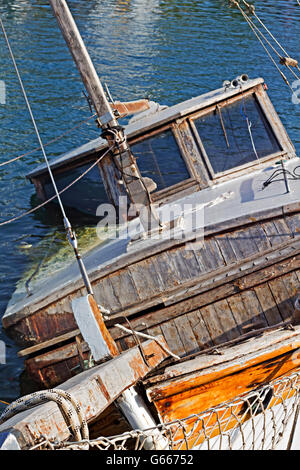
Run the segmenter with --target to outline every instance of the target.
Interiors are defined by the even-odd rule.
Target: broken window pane
[[[273,132],[258,103],[253,95],[248,95],[247,97],[221,108],[216,108],[214,111],[195,120],[195,124],[209,159],[211,165],[215,173],[220,173],[281,151],[281,149]]]
[[[157,185],[157,190],[160,190],[176,184],[190,177],[184,161],[180,153],[180,151],[173,134],[171,130],[167,131],[138,143],[132,145],[131,147],[133,154],[137,160],[137,164],[143,177],[150,177]]]
[[[62,202],[67,206],[72,207],[78,210],[94,216],[96,216],[96,212],[97,208],[100,204],[108,202],[108,198],[104,187],[98,167],[96,165],[83,177],[73,186],[61,195]],[[77,168],[73,168],[60,174],[55,175],[56,184],[59,192],[87,170],[89,169],[93,162],[90,162]],[[50,178],[44,185],[44,190],[47,199],[54,195],[54,190]]]

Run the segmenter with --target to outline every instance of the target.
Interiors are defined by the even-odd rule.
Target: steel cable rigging
[[[64,207],[49,163],[41,137],[32,111],[17,64],[2,20],[0,15],[0,26],[2,30],[13,65],[19,82],[26,105],[41,149],[55,193],[54,197],[56,197],[58,201],[62,215],[67,238],[73,249],[78,265],[87,293],[93,295],[92,287],[85,267],[78,249],[78,247],[76,235],[72,228],[71,224],[66,215]],[[7,220],[6,223],[10,223]]]
[[[262,46],[270,59],[293,94],[294,94],[294,90],[285,74],[281,69],[268,49],[267,45],[278,56],[280,64],[285,66],[297,80],[300,80],[300,76],[293,69],[300,71],[300,68],[297,60],[293,59],[287,52],[275,37],[264,23],[258,16],[255,11],[255,6],[248,3],[244,0],[228,0],[229,4],[235,7],[239,10],[243,17]],[[249,15],[252,15],[264,29],[271,39],[269,40],[266,36],[254,22]],[[278,51],[275,46],[274,47],[270,41],[271,40],[280,48],[281,52]],[[246,11],[241,7],[240,2],[242,2],[246,9]]]
[[[59,136],[47,142],[44,146],[45,147],[60,140],[67,135],[73,131],[77,129],[90,120],[97,115],[96,114],[96,113],[82,121],[70,129],[66,131]],[[23,154],[0,163],[0,167],[1,167],[19,160],[25,157],[26,156],[30,155],[41,149],[40,145],[39,147],[38,147],[27,152]]]

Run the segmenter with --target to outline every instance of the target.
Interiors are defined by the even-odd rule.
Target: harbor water
[[[244,20],[236,9],[228,8],[227,0],[68,0],[69,5],[101,79],[107,84],[114,99],[126,101],[147,97],[164,105],[171,105],[221,86],[224,80],[230,80],[244,73],[251,78],[262,76],[267,84],[270,97],[300,156],[300,86],[295,77],[289,75],[295,94],[293,100],[291,92]],[[38,202],[33,185],[26,179],[26,175],[44,160],[41,151],[36,151],[8,165],[1,166],[3,162],[28,152],[38,146],[33,129],[3,37],[1,32],[0,37],[0,317],[4,312],[7,304],[17,284],[32,263],[38,263],[42,255],[41,242],[56,236],[60,250],[64,242],[61,216],[54,206],[47,206],[12,223],[3,224],[8,220],[36,206]],[[43,142],[49,143],[92,114],[84,96],[82,82],[60,32],[47,0],[0,0],[0,14],[7,31]],[[291,56],[300,60],[299,38],[300,34],[300,6],[296,0],[255,0],[256,11]],[[0,364],[0,400],[10,402],[24,392],[21,377],[24,361],[18,357],[18,346],[0,329],[0,344],[5,351]],[[93,119],[45,148],[50,159],[97,137],[99,132]],[[72,211],[67,214],[75,228],[96,225],[96,218],[84,216]]]

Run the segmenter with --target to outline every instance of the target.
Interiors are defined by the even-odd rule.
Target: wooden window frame
[[[185,164],[188,174],[191,176],[175,184],[160,190],[156,190],[150,193],[154,201],[158,201],[167,197],[178,194],[180,192],[193,187],[198,185],[195,169],[190,159],[186,154],[186,150],[184,146],[180,137],[180,129],[178,125],[175,121],[153,130],[128,140],[131,148],[135,144],[142,142],[157,135],[161,134],[168,131],[171,131],[179,150],[181,156]],[[134,157],[134,149],[132,152]]]
[[[242,91],[238,94],[228,99],[224,99],[219,102],[202,109],[187,118],[195,139],[197,143],[203,162],[206,167],[211,179],[216,182],[228,179],[233,176],[240,176],[250,169],[257,169],[262,166],[266,166],[267,164],[283,158],[291,158],[295,153],[294,148],[273,106],[261,84],[246,91]],[[218,105],[222,109],[228,105],[239,101],[243,98],[251,95],[253,95],[270,128],[281,150],[272,154],[270,154],[264,157],[230,169],[223,172],[214,172],[208,156],[201,138],[198,132],[194,121],[216,110]]]

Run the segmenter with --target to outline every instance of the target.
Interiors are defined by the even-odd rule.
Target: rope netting
[[[148,430],[134,430],[115,436],[84,440],[77,442],[58,443],[45,441],[33,447],[43,449],[65,449],[74,450],[83,449],[116,450],[142,450],[146,449],[169,450],[271,450],[280,448],[287,449],[291,448],[295,434],[300,405],[300,396],[299,392],[300,380],[300,370],[289,376],[260,387],[231,401],[197,414],[190,415],[186,418],[162,424]]]

